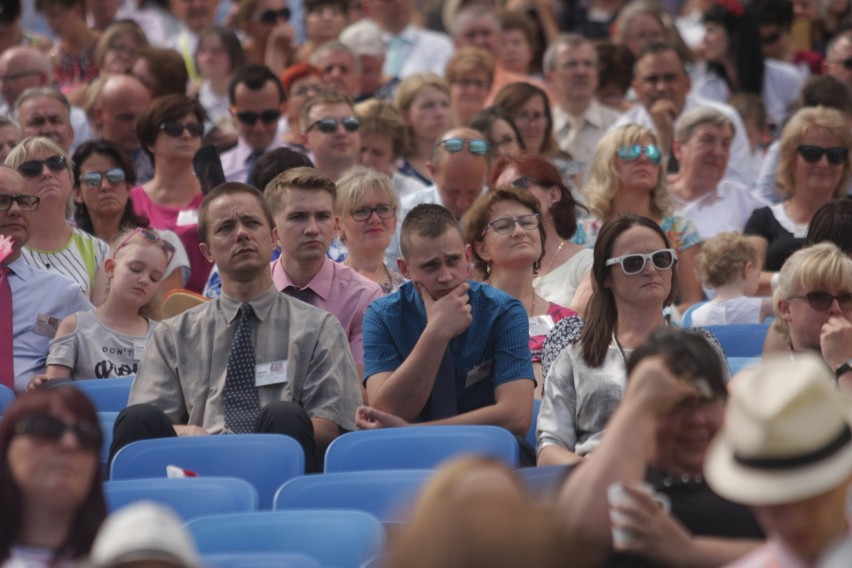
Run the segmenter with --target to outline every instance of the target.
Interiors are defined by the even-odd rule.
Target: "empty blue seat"
[[[360,510],[370,513],[384,523],[397,523],[407,521],[407,512],[424,484],[435,470],[374,470],[372,471],[358,471],[310,475],[294,478],[282,485],[276,494],[273,506],[275,510],[300,509],[326,509],[331,508]]]
[[[6,408],[14,401],[15,397],[15,393],[9,388],[4,385],[0,385],[0,418],[4,415]]]
[[[209,568],[322,568],[318,561],[308,556],[300,554],[274,553],[238,553],[234,554],[218,554],[202,555],[202,563]]]
[[[69,382],[64,382],[57,386],[71,385],[85,392],[93,402],[97,411],[110,412],[119,412],[127,406],[131,387],[134,377],[119,377],[106,379],[80,379]]]
[[[306,555],[315,558],[323,567],[357,568],[382,551],[385,539],[385,531],[378,519],[360,510],[307,510],[267,511],[200,517],[188,522],[186,526],[195,541],[200,553],[204,555],[224,553],[232,554],[245,553],[293,553]]]
[[[325,459],[325,471],[329,473],[345,471],[388,469],[429,469],[437,466],[449,458],[470,453],[490,456],[504,461],[512,467],[518,467],[519,453],[517,441],[509,431],[495,426],[417,426],[350,432],[336,438],[328,447]]]
[[[110,512],[139,500],[150,500],[169,506],[185,521],[196,517],[217,514],[256,511],[258,507],[258,494],[254,487],[242,479],[222,477],[201,477],[197,478],[156,479],[158,478],[107,481],[103,486]]]
[[[302,447],[293,439],[287,436],[275,434],[239,434],[235,435],[222,435],[179,437],[138,441],[127,445],[117,452],[111,465],[110,478],[114,480],[159,477],[166,477],[166,466],[173,465],[196,472],[201,476],[236,477],[248,481],[257,489],[260,509],[270,509],[275,491],[287,480],[304,474],[304,453]]]
[[[108,474],[108,464],[109,452],[113,437],[114,424],[119,412],[99,412],[97,413],[103,433],[103,445],[101,451],[100,461],[104,474]]]
[[[705,329],[717,337],[724,350],[726,357],[741,357],[748,358],[761,356],[766,335],[770,324],[730,324],[726,325],[720,325],[706,326]]]
[[[533,410],[532,417],[529,430],[525,438],[528,443],[533,447],[531,448],[536,448],[536,437],[537,421],[540,410],[541,404],[541,399],[533,399]]]

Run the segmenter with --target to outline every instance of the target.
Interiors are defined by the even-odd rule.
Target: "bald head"
[[[129,75],[111,75],[104,82],[99,93],[94,112],[96,126],[102,138],[114,143],[125,152],[132,152],[140,148],[140,144],[136,131],[138,117],[151,100],[149,92],[139,80]]]
[[[42,51],[33,47],[19,46],[5,50],[0,57],[0,94],[11,109],[22,92],[29,88],[47,86],[52,82],[52,69],[50,61]]]
[[[470,141],[486,141],[479,131],[468,128],[456,128],[448,131],[442,136],[433,153],[431,168],[433,177],[443,204],[459,219],[482,193],[485,186],[489,167],[489,154],[486,143],[483,154],[471,152]]]
[[[0,235],[11,237],[13,241],[13,247],[12,254],[4,260],[2,264],[7,264],[17,259],[20,255],[20,251],[29,239],[30,231],[30,214],[23,211],[19,202],[12,202],[8,208],[0,207]],[[0,195],[15,198],[27,195],[27,188],[24,178],[14,169],[0,164]]]
[[[826,58],[823,63],[825,74],[832,76],[844,82],[848,86],[852,87],[852,31],[847,31],[833,38],[827,49]]]

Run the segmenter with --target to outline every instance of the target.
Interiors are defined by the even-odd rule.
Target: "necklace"
[[[563,248],[566,240],[561,240],[553,256],[548,264],[545,274],[549,273],[553,267],[554,262]]]

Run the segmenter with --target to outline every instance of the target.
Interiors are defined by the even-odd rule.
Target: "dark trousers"
[[[322,471],[322,462],[317,453],[312,422],[304,409],[296,403],[281,401],[270,404],[261,409],[252,432],[283,434],[294,438],[304,449],[306,473],[317,473]],[[127,407],[119,414],[115,422],[109,457],[110,465],[118,450],[132,442],[148,439],[175,437],[176,433],[172,423],[160,409],[150,404],[139,404]]]

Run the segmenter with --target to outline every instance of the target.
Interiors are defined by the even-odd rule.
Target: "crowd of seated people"
[[[734,371],[782,353],[805,379],[825,370],[842,405],[852,388],[852,4],[783,0],[592,0],[575,4],[534,0],[34,0],[7,0],[0,11],[0,383],[18,397],[0,428],[0,493],[11,514],[0,523],[0,566],[72,564],[89,553],[105,513],[99,472],[88,469],[104,438],[87,401],[58,390],[58,382],[135,377],[110,439],[109,459],[127,444],[144,439],[247,433],[285,433],[303,448],[307,473],[322,472],[327,446],[347,432],[421,425],[492,425],[514,434],[522,467],[563,466],[568,479],[545,516],[518,506],[514,472],[503,472],[505,502],[460,497],[417,510],[410,534],[387,558],[389,566],[455,564],[449,556],[415,558],[418,547],[471,522],[526,550],[537,547],[542,566],[560,553],[577,554],[577,565],[721,566],[763,546],[740,565],[810,565],[831,554],[852,555],[842,531],[809,548],[799,545],[774,507],[846,488],[840,477],[806,492],[740,494],[728,483],[743,471],[717,472],[707,485],[704,461],[714,435],[737,436],[721,427],[725,406],[756,404]],[[38,485],[44,454],[62,448],[80,487]],[[728,333],[736,327],[756,346],[745,364],[731,354]],[[191,296],[195,306],[166,319],[160,306],[171,295]],[[626,486],[627,507],[606,502],[613,483]],[[491,518],[502,514],[527,520],[539,533]],[[473,538],[448,547],[486,554]],[[802,504],[797,523],[814,513]],[[611,533],[633,533],[630,545]],[[766,469],[797,468],[787,460]]]

